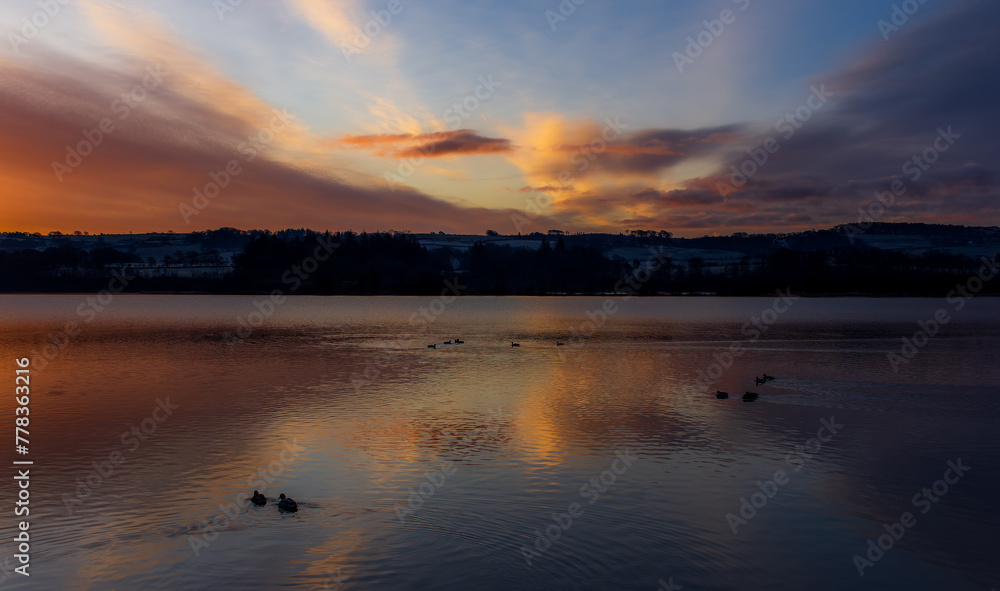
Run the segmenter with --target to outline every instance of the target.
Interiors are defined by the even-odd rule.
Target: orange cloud
[[[670,184],[669,174],[680,174],[672,169],[700,159],[711,158],[721,145],[738,140],[742,131],[736,127],[688,130],[674,129],[633,129],[626,120],[610,117],[603,121],[572,120],[555,113],[530,113],[520,128],[505,130],[505,134],[521,147],[507,158],[523,171],[529,184],[519,191],[547,193],[552,215],[562,217],[581,227],[620,227],[621,221],[638,216],[656,218],[667,204],[664,200],[635,197],[646,187]]]
[[[381,146],[387,144],[394,144],[400,142],[411,140],[414,136],[411,134],[381,134],[377,135],[348,135],[330,144],[335,146],[337,142],[361,148],[367,148],[373,146]]]
[[[312,158],[322,147],[320,141],[292,125],[274,134],[272,145],[253,151],[247,137],[260,137],[257,112],[273,118],[274,108],[254,107],[244,118],[227,112],[228,104],[209,102],[194,94],[180,74],[169,75],[126,115],[112,106],[115,98],[142,81],[143,62],[124,60],[122,70],[139,73],[138,79],[69,56],[50,56],[44,65],[22,66],[0,59],[0,77],[7,82],[0,87],[0,153],[0,207],[4,212],[1,231],[87,230],[93,232],[188,230],[225,226],[251,227],[386,228],[466,232],[503,224],[513,212],[454,205],[405,187],[390,187],[361,175],[348,182],[326,172],[325,163]],[[224,185],[215,197],[185,225],[179,207],[192,202],[196,189],[207,194],[210,183]],[[115,127],[97,135],[103,120]],[[232,162],[239,172],[221,174]]]
[[[509,152],[513,150],[510,140],[503,138],[490,138],[478,135],[472,130],[464,129],[460,130],[417,134],[348,135],[327,144],[332,147],[345,147],[370,150],[376,155],[397,158],[439,157],[459,154],[470,155]]]

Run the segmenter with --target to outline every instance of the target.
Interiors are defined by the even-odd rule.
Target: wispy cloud
[[[1000,216],[999,80],[990,73],[1000,71],[999,5],[988,0],[963,0],[927,8],[885,42],[873,24],[882,13],[859,0],[846,0],[843,9],[809,7],[750,10],[684,78],[684,90],[649,77],[648,42],[669,52],[705,18],[701,4],[661,8],[684,22],[663,31],[647,13],[595,6],[578,14],[558,42],[534,31],[499,36],[490,19],[435,5],[409,5],[349,64],[340,51],[372,17],[363,0],[294,0],[274,4],[244,3],[220,24],[209,8],[199,11],[184,4],[80,0],[18,52],[0,51],[0,176],[5,183],[4,221],[12,230],[77,219],[81,229],[165,229],[179,220],[175,207],[231,159],[246,158],[240,147],[267,125],[277,108],[293,115],[239,177],[196,220],[205,225],[309,225],[327,220],[331,226],[478,229],[502,225],[506,209],[542,195],[554,227],[588,230],[646,226],[692,233],[797,229],[856,221],[860,207],[897,180],[907,187],[882,220],[996,223]],[[717,184],[776,132],[774,122],[805,97],[812,84],[825,85],[835,95],[772,154],[751,179],[723,200]],[[825,44],[824,61],[780,55],[764,42],[775,37],[776,15],[826,15],[845,10],[838,36]],[[57,183],[50,166],[107,116],[116,126],[84,164]],[[122,120],[111,103],[140,82],[149,67],[163,68],[163,82]],[[605,20],[632,27],[612,38],[619,44],[642,38],[611,56],[595,51],[589,33],[607,29]],[[384,187],[384,173],[424,156],[437,159],[405,179],[416,188]],[[504,66],[504,95],[484,102],[472,80]],[[921,166],[911,163],[948,127],[961,138]],[[814,22],[785,33],[802,44],[821,29]],[[452,131],[445,114],[480,106]],[[16,25],[24,16],[5,6],[0,17]],[[539,64],[552,55],[563,59],[557,72]],[[869,44],[849,48],[864,30],[871,32]],[[497,22],[515,24],[520,17],[508,11]],[[753,56],[767,56],[766,64],[751,65]]]
[[[290,6],[305,19],[308,24],[324,35],[331,45],[338,48],[343,44],[349,44],[353,42],[354,31],[356,24],[353,17],[359,13],[360,3],[353,0],[289,0]]]
[[[297,226],[464,230],[470,227],[493,227],[508,219],[512,212],[473,206],[461,207],[404,187],[391,191],[382,184],[359,175],[349,183],[329,172],[330,160],[317,167],[311,158],[315,150],[328,151],[305,130],[289,130],[299,138],[286,144],[280,155],[262,151],[251,161],[238,145],[257,130],[258,112],[274,113],[274,106],[248,101],[248,109],[229,113],[225,104],[207,101],[190,87],[191,75],[170,78],[125,119],[111,108],[111,101],[138,81],[125,73],[142,73],[144,63],[133,58],[120,61],[117,68],[98,66],[67,55],[51,55],[44,68],[28,67],[0,60],[0,74],[7,83],[0,87],[0,124],[7,132],[0,137],[0,176],[9,195],[30,195],[30,199],[16,199],[5,204],[4,229],[35,230],[81,228],[93,231],[150,231],[181,227],[178,205],[190,201],[194,189],[203,187],[210,179],[209,174],[223,169],[229,161],[236,160],[243,170],[195,220],[199,227],[239,226],[246,227]],[[82,141],[81,131],[96,128],[103,117],[120,125],[100,139],[100,145],[60,184],[54,176],[51,163],[64,160],[67,148]],[[232,82],[217,79],[213,88],[229,88],[232,95],[250,95]]]

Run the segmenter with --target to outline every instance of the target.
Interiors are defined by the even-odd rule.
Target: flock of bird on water
[[[448,345],[458,345],[466,343],[464,340],[456,338],[457,339],[446,341],[439,344]],[[436,349],[439,343],[428,344],[427,347],[428,348]],[[518,343],[511,341],[511,347],[520,347],[520,343]],[[566,344],[557,340],[556,346],[563,346]]]
[[[754,381],[757,386],[763,385],[767,382],[776,379],[772,376],[770,376],[765,372],[762,377],[755,376]],[[746,391],[742,396],[743,402],[752,402],[758,400],[759,394],[755,392]],[[457,338],[440,343],[444,345],[456,345],[465,344],[463,340]],[[717,399],[729,399],[729,393],[717,390],[716,395]],[[428,344],[427,348],[437,349],[438,343]],[[520,343],[510,341],[511,347],[520,347]],[[566,344],[557,340],[556,346],[563,346]]]
[[[759,396],[757,392],[746,391],[743,395],[742,398],[744,402],[751,402],[756,401]],[[764,373],[762,377],[754,377],[755,385],[762,385],[769,381],[774,380],[775,378]],[[729,393],[717,390],[716,395],[717,399],[729,399]]]
[[[280,512],[297,512],[298,508],[297,503],[292,499],[281,493],[277,505]],[[267,497],[255,489],[253,495],[250,500],[255,506],[265,506],[267,503]],[[764,373],[762,377],[754,377],[755,383],[758,386],[775,379],[775,378]],[[742,397],[744,402],[751,402],[757,400],[759,393],[747,391]],[[717,390],[716,395],[717,399],[729,399],[729,393]],[[464,340],[459,339],[445,342],[442,344],[464,344]],[[511,342],[511,347],[520,347],[519,343]],[[428,345],[428,348],[436,348],[437,343]],[[557,347],[565,344],[561,342],[557,342]]]

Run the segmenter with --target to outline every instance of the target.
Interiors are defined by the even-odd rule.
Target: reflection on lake
[[[252,296],[118,296],[50,360],[33,363],[31,411],[31,578],[8,575],[4,588],[59,589],[657,589],[660,580],[689,589],[988,589],[1000,583],[992,542],[999,523],[1000,301],[975,299],[896,373],[886,357],[945,301],[926,299],[798,299],[752,341],[746,324],[772,306],[772,298],[634,298],[606,314],[602,298],[459,298],[444,307],[418,297],[297,297],[281,305],[243,340],[228,339],[255,310]],[[15,358],[40,352],[49,334],[58,336],[86,296],[0,296],[0,351],[11,377]],[[906,511],[916,522],[860,576],[854,561]],[[916,498],[959,459],[971,469],[932,502]],[[747,347],[718,378],[686,393],[736,342]],[[274,503],[282,491],[300,503],[297,514],[280,514]],[[272,500],[258,509],[245,500],[256,487]],[[0,494],[12,504],[17,484],[5,478]],[[16,524],[10,516],[1,523],[10,550]],[[765,372],[779,378],[756,388],[752,378]],[[14,417],[12,396],[3,397],[3,417]],[[761,393],[754,404],[738,399],[746,389]],[[426,331],[409,320],[425,308]],[[735,396],[717,401],[716,388]],[[465,344],[428,346],[459,338]]]

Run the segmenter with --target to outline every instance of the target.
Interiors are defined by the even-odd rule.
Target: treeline
[[[918,255],[874,248],[852,249],[833,248],[804,251],[780,249],[770,254],[744,258],[738,263],[729,264],[718,274],[696,274],[689,277],[691,285],[700,290],[726,295],[753,295],[771,292],[775,289],[789,287],[796,293],[812,295],[864,295],[941,297],[976,275],[984,265],[983,261],[975,257],[931,251]],[[1000,295],[1000,276],[994,281],[986,281],[980,294]]]
[[[285,293],[336,294],[420,294],[440,292],[442,278],[451,263],[445,253],[430,252],[409,235],[401,233],[363,233],[343,232],[318,234],[313,232],[300,233],[296,231],[287,233],[258,232],[253,235],[240,254],[235,257],[233,274],[226,282],[229,292],[254,293],[279,289]]]
[[[578,246],[567,247],[564,238],[558,237],[554,246],[543,237],[541,247],[536,250],[480,241],[475,243],[467,253],[451,252],[467,272],[463,276],[464,282],[468,284],[470,293],[481,293],[498,295],[515,294],[530,295],[553,294],[598,293],[611,291],[616,283],[624,278],[626,271],[631,272],[632,267],[626,263],[609,261],[600,250],[591,246]]]
[[[627,290],[643,295],[717,294],[722,295],[761,295],[790,287],[794,293],[814,295],[907,295],[941,297],[973,276],[984,264],[975,257],[932,250],[919,254],[871,248],[861,243],[850,245],[840,233],[825,231],[780,238],[770,235],[744,236],[742,257],[733,242],[734,257],[720,263],[696,258],[676,260],[656,252],[685,252],[665,249],[679,239],[652,233],[625,237],[635,258],[607,257],[624,243],[608,243],[609,235],[540,235],[541,248],[518,247],[485,238],[466,248],[425,247],[411,234],[395,232],[365,233],[344,232],[320,233],[302,229],[279,231],[227,231],[201,238],[216,245],[237,241],[243,244],[229,266],[216,265],[213,272],[172,267],[164,257],[154,263],[126,250],[105,246],[87,248],[69,243],[43,249],[0,250],[0,292],[95,292],[106,287],[114,272],[134,274],[126,289],[131,292],[183,292],[255,294],[276,290],[298,294],[438,294],[445,280],[458,279],[466,294],[524,295],[601,294]],[[212,251],[191,252],[190,262],[219,261]],[[985,282],[981,294],[1000,294],[1000,279]],[[705,242],[738,241],[739,237],[709,237]]]
[[[41,249],[0,250],[0,292],[36,292],[41,293],[64,292],[95,292],[106,287],[113,269],[125,268],[132,264],[142,262],[139,256],[110,247],[99,247],[88,250],[67,244]]]
[[[444,280],[458,279],[467,294],[512,294],[597,293],[607,292],[632,269],[630,265],[607,260],[597,248],[582,246],[567,248],[561,236],[553,245],[544,237],[540,249],[514,248],[508,245],[479,241],[467,249],[442,248],[426,249],[411,235],[400,233],[361,233],[343,232],[288,237],[266,233],[253,236],[235,262],[235,269],[229,283],[235,291],[249,293],[280,289],[286,293],[294,287],[296,293],[334,294],[440,294]],[[314,264],[307,261],[323,258]]]

